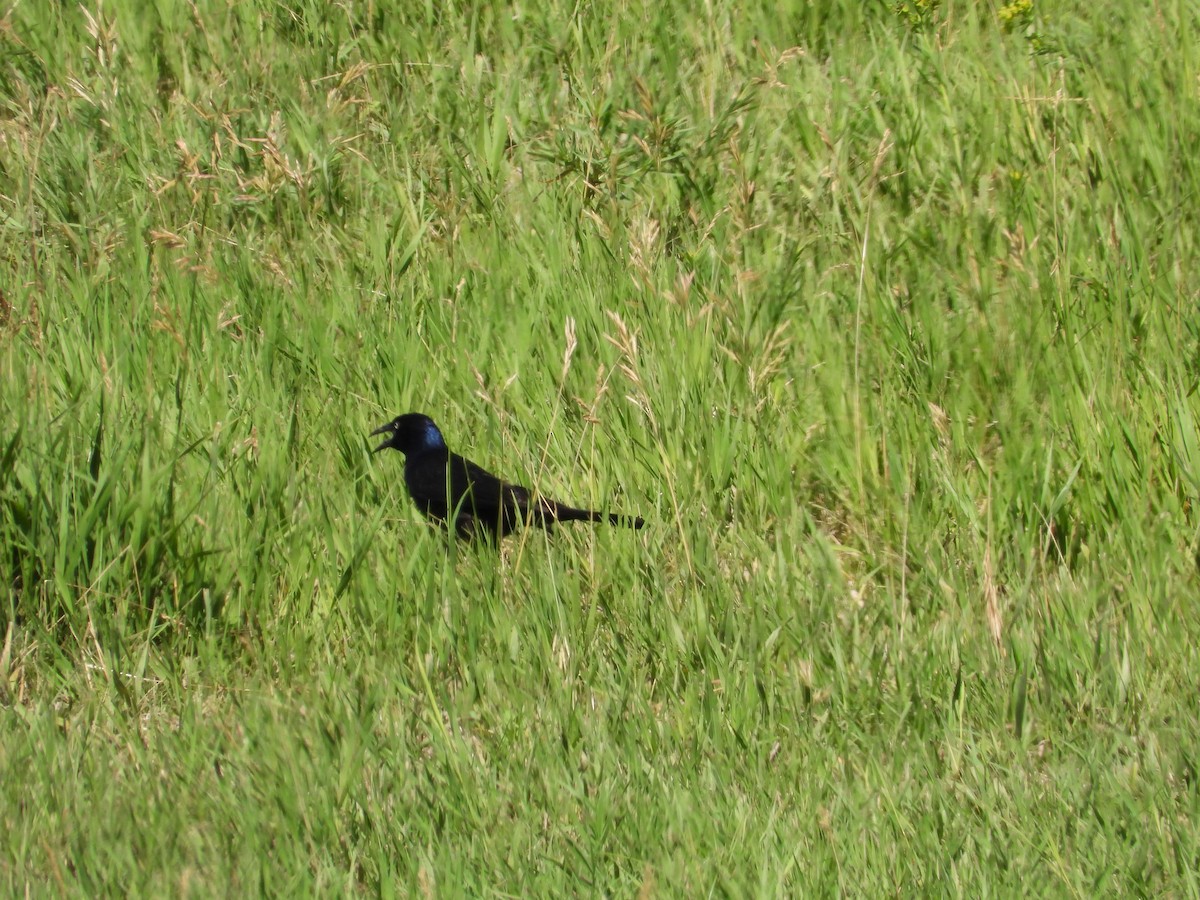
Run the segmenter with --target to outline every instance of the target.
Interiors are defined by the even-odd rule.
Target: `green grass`
[[[16,895],[725,895],[1200,895],[1196,735],[1200,728],[1197,593],[1200,385],[1200,12],[1184,0],[990,4],[926,2],[526,4],[110,3],[15,3],[0,22],[0,678],[0,893]],[[455,546],[422,522],[403,490],[399,455],[370,456],[369,430],[410,409],[433,414],[456,450],[558,497],[647,517],[645,530],[575,527],[511,538],[499,552]]]

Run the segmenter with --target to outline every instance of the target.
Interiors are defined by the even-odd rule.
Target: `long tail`
[[[555,511],[555,517],[558,522],[573,521],[608,522],[613,525],[638,529],[643,527],[644,521],[641,517],[624,515],[574,508],[557,503]]]

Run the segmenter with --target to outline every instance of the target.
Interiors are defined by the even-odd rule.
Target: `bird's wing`
[[[456,454],[450,454],[450,495],[456,502],[469,493],[469,500],[462,505],[473,507],[478,517],[488,517],[498,520],[502,509],[506,520],[510,517],[522,517],[530,505],[530,493],[526,488],[504,482],[473,462]]]

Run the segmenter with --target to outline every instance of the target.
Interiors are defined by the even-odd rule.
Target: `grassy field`
[[[1195,896],[1200,894],[1198,524],[1200,520],[1200,10],[1185,0],[985,3],[869,0],[515,5],[93,0],[8,5],[0,36],[0,895],[762,896]],[[453,544],[423,522],[404,492],[399,454],[370,455],[372,428],[410,409],[434,415],[455,450],[561,498],[647,517],[644,531],[580,526],[511,537],[499,552]]]

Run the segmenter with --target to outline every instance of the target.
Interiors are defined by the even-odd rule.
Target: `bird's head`
[[[388,438],[372,451],[377,452],[389,448],[396,449],[407,455],[446,448],[444,438],[432,419],[425,415],[417,413],[410,413],[399,416],[372,432],[372,436],[386,434]]]

